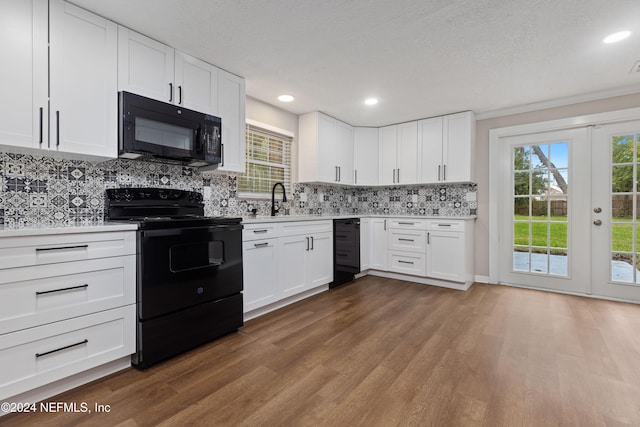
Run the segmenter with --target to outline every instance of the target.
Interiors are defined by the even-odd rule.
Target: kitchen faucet
[[[287,201],[286,195],[286,191],[284,186],[282,182],[278,182],[276,183],[275,183],[272,189],[272,195],[271,216],[275,216],[277,211],[280,210],[275,208],[275,190],[278,185],[282,187],[282,191],[283,195],[282,201],[283,203]]]

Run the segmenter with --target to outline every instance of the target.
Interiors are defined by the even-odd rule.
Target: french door
[[[592,294],[607,297],[640,301],[640,120],[549,132],[542,132],[500,138],[500,211],[500,282],[536,288],[544,288],[563,292]]]
[[[597,160],[592,168],[593,204],[591,219],[593,226],[592,236],[593,282],[593,294],[630,300],[640,301],[640,213],[640,121],[626,122],[596,126],[593,130],[593,157]]]
[[[500,138],[500,282],[536,288],[543,288],[574,293],[587,293],[590,289],[590,218],[589,213],[591,200],[590,179],[591,153],[587,128],[545,132]]]

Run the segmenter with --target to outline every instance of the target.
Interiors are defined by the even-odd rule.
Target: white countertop
[[[7,227],[0,225],[0,238],[5,237],[30,236],[58,234],[83,233],[122,231],[134,231],[138,229],[137,224],[110,222],[108,223],[97,223],[93,225],[77,225],[55,226],[44,226],[27,228],[11,227]]]
[[[242,224],[246,224],[280,222],[303,221],[310,221],[329,220],[345,218],[392,218],[423,219],[458,220],[475,220],[477,216],[461,216],[449,217],[441,216],[395,215],[352,214],[350,215],[309,215],[295,216],[291,215],[273,216],[243,217]]]

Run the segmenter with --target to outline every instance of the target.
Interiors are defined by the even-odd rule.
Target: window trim
[[[289,170],[290,176],[293,174],[293,154],[292,152],[295,139],[295,133],[287,130],[251,119],[246,119],[245,122],[246,126],[250,126],[261,129],[266,132],[271,133],[285,137],[290,138],[289,156],[290,160]],[[237,198],[243,200],[270,200],[271,196],[263,193],[240,192],[238,189]],[[293,177],[291,177],[291,186],[293,186]],[[287,189],[289,192],[291,189]]]

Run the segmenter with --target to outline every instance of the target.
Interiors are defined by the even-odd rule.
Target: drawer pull
[[[83,341],[73,344],[69,345],[56,349],[41,353],[36,353],[35,356],[37,358],[64,350],[82,345],[88,343],[88,339],[84,339]]]
[[[402,241],[414,242],[414,240],[412,239],[400,238],[397,240]]]
[[[451,227],[451,224],[438,224],[439,227]]]
[[[83,289],[88,288],[88,284],[84,284],[84,285],[75,286],[71,287],[57,289],[45,291],[36,291],[35,294],[37,295],[41,295],[60,292],[72,290]]]
[[[263,242],[265,243],[256,243],[253,245],[257,248],[264,247],[266,247],[270,244],[267,242]]]
[[[413,222],[398,222],[399,225],[415,225],[415,223]]]
[[[83,249],[87,249],[88,248],[88,244],[84,244],[86,245],[66,246],[62,247],[42,248],[36,248],[36,252],[52,251],[63,250]]]
[[[397,261],[400,263],[409,264],[413,265],[415,263],[413,262],[405,261],[401,260]]]
[[[264,229],[260,230],[253,230],[254,234],[267,233],[268,231],[267,229]]]

